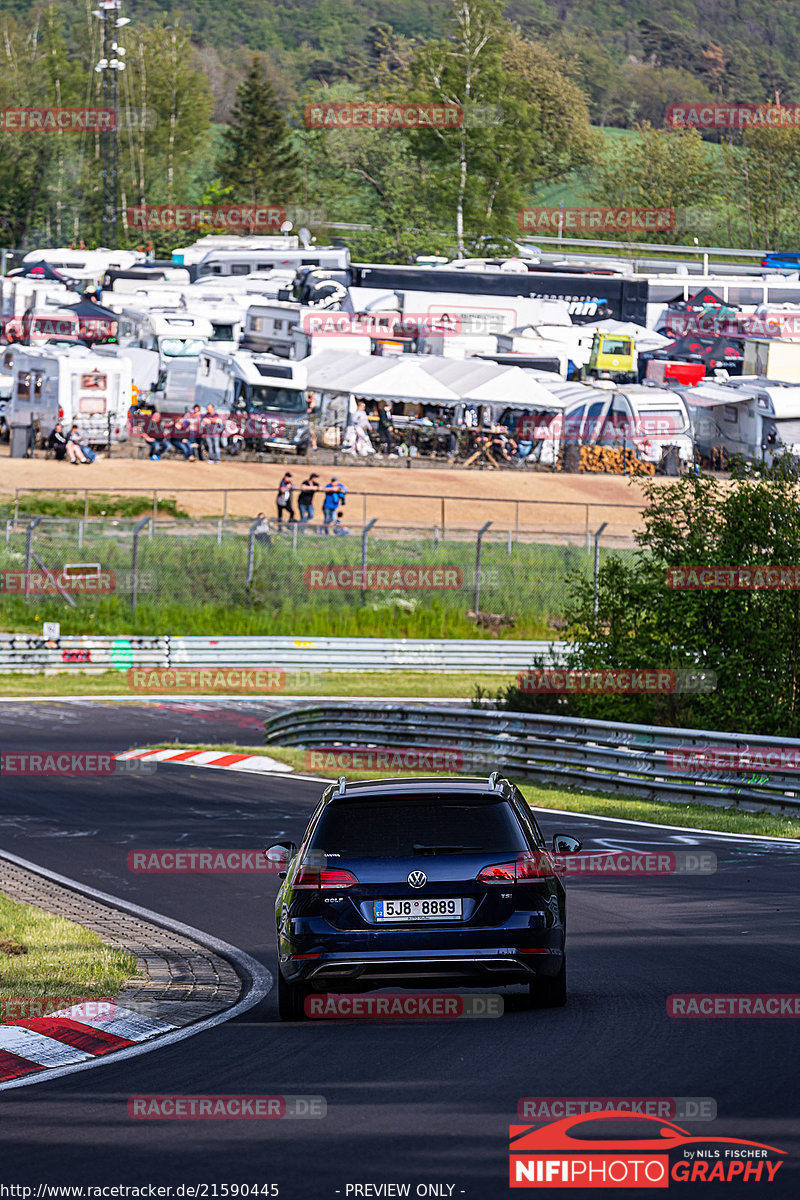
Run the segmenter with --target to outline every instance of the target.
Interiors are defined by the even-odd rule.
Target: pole
[[[481,559],[482,561],[482,542],[483,536],[493,522],[487,521],[477,533],[476,546],[475,580],[474,589],[474,611],[477,615],[479,611],[480,593]]]
[[[598,613],[599,601],[599,539],[607,525],[605,521],[595,533],[594,538],[594,603],[593,608],[595,617]]]
[[[28,524],[26,528],[25,542],[24,593],[27,598],[29,592],[29,579],[31,566],[33,535],[33,531],[39,524],[43,518],[40,516],[32,519]]]
[[[256,530],[261,523],[257,517],[251,524],[249,532],[248,543],[248,554],[246,584],[246,588],[249,589],[251,585],[254,571],[254,551]]]
[[[371,529],[377,522],[377,518],[373,518],[369,523],[364,526],[362,533],[361,558],[362,584],[362,601],[366,601],[366,578],[368,539],[369,533]]]
[[[137,599],[138,577],[138,555],[139,535],[144,526],[151,522],[152,518],[148,515],[140,520],[136,526],[133,533],[132,561],[131,570],[131,611],[135,612]]]

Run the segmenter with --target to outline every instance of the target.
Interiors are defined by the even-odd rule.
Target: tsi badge
[[[407,881],[411,887],[417,889],[424,887],[427,882],[427,876],[422,870],[414,870],[408,874]]]
[[[516,1125],[510,1127],[510,1187],[581,1188],[669,1188],[672,1182],[772,1182],[783,1163],[784,1152],[764,1143],[710,1135],[694,1136],[676,1124],[627,1110],[607,1110],[573,1116],[539,1127]]]

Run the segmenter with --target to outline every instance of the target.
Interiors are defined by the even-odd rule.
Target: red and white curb
[[[0,1091],[28,1086],[89,1069],[116,1064],[204,1033],[243,1014],[262,1001],[273,987],[273,975],[264,965],[242,950],[203,931],[121,898],[97,890],[0,849],[1,858],[92,899],[119,909],[189,938],[226,959],[233,965],[243,984],[244,993],[234,1005],[187,1025],[175,1026],[114,1004],[112,1013],[87,1019],[85,1006],[73,1006],[42,1018],[32,1018],[0,1026]]]
[[[72,1065],[141,1043],[152,1037],[172,1031],[178,1027],[113,1004],[107,1014],[97,1010],[87,1015],[87,1005],[78,1005],[52,1013],[45,1017],[29,1018],[0,1026],[0,1081],[15,1079],[51,1068]],[[92,1004],[93,1011],[102,1006]]]
[[[134,749],[114,756],[119,761],[139,760],[143,761],[176,763],[194,766],[212,767],[259,774],[293,774],[292,768],[285,764],[265,755],[241,754],[218,751],[154,749]]]

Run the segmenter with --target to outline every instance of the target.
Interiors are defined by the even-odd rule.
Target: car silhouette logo
[[[417,889],[422,888],[427,882],[427,876],[422,870],[415,870],[410,872],[407,879],[410,886]]]

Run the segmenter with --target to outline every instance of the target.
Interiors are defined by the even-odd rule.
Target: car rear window
[[[323,813],[309,843],[309,850],[351,858],[410,857],[454,853],[502,853],[526,850],[527,842],[514,812],[506,801],[442,800],[404,798],[400,800],[364,801],[330,804]]]

